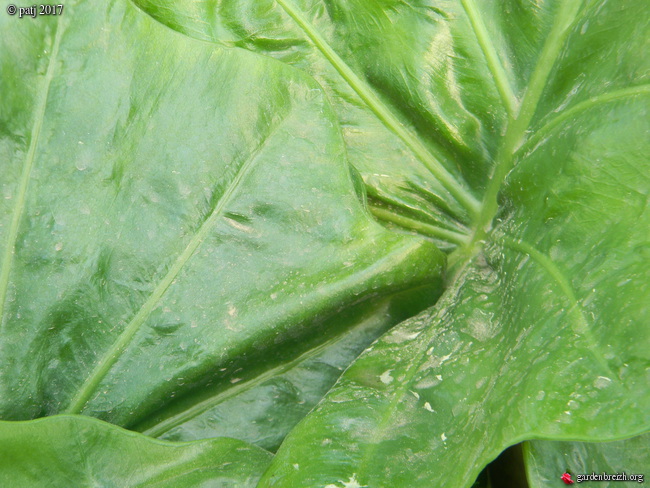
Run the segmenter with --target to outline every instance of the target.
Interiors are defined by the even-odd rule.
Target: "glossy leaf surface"
[[[578,482],[578,475],[588,475],[597,474],[618,475],[625,474],[627,479],[585,481],[581,482],[584,486],[623,487],[639,486],[639,484],[647,482],[648,459],[650,459],[650,434],[645,434],[636,437],[620,441],[592,443],[570,442],[535,441],[526,443],[524,451],[527,467],[529,484],[531,488],[538,488],[558,486],[558,480],[562,474],[566,472],[570,473],[574,482]],[[630,475],[641,475],[643,480],[631,480]]]
[[[316,405],[335,382],[346,367],[382,332],[390,325],[406,317],[416,304],[402,295],[379,302],[375,301],[351,313],[338,313],[336,320],[350,325],[346,332],[307,351],[293,360],[281,364],[247,380],[238,381],[229,388],[215,394],[209,391],[207,395],[188,395],[182,402],[147,418],[132,428],[146,434],[163,439],[178,441],[194,440],[219,436],[233,437],[251,442],[263,448],[275,451],[289,431]]]
[[[169,439],[195,439],[205,435],[234,435],[273,449],[325,391],[343,367],[381,330],[435,298],[443,259],[432,245],[384,231],[369,219],[346,163],[348,156],[364,178],[372,211],[387,222],[427,235],[451,253],[445,294],[435,307],[393,329],[353,364],[326,398],[287,438],[260,485],[296,487],[470,486],[481,469],[509,445],[530,438],[601,440],[635,435],[649,429],[647,382],[650,238],[648,139],[649,8],[646,2],[574,1],[363,1],[159,2],[140,0],[141,9],[182,34],[163,28],[132,6],[116,3],[97,14],[84,4],[68,9],[85,22],[7,24],[18,34],[2,38],[2,135],[0,151],[8,165],[1,203],[3,339],[2,415],[12,419],[76,410]],[[401,292],[420,288],[425,297],[400,312]],[[28,90],[15,91],[16,80],[26,79]]]
[[[647,68],[648,21],[638,13],[646,4],[620,6],[604,2],[547,2],[542,9],[520,10],[540,32],[539,42],[521,50],[508,37],[517,36],[518,23],[497,21],[489,3],[463,3],[475,8],[487,31],[504,28],[494,45],[510,46],[513,62],[526,81],[505,131],[492,135],[500,141],[492,157],[496,164],[475,222],[471,243],[452,254],[452,277],[445,295],[432,310],[395,328],[354,363],[322,403],[287,438],[260,486],[349,486],[469,486],[482,467],[506,447],[528,438],[603,440],[638,434],[650,427],[648,388],[638,388],[650,365],[648,350],[650,215],[648,204],[650,181]],[[505,77],[515,93],[519,77]]]
[[[266,451],[238,440],[224,438],[186,443],[176,443],[160,441],[84,416],[56,416],[25,422],[0,422],[0,483],[4,486],[42,486],[67,488],[72,486],[169,487],[253,488],[272,456]]]
[[[451,248],[466,240],[472,215],[478,208],[477,196],[483,192],[497,142],[491,135],[501,132],[507,115],[500,102],[498,92],[461,2],[341,1],[300,0],[224,2],[214,0],[161,2],[157,0],[136,0],[138,5],[165,24],[190,36],[244,48],[270,56],[309,72],[324,86],[339,118],[352,163],[359,169],[367,185],[372,209],[380,218],[431,236],[443,248]]]
[[[184,411],[256,378],[282,370],[303,355],[341,338],[345,331],[371,320],[379,332],[406,312],[393,312],[389,297],[416,288],[428,292],[415,309],[434,301],[444,257],[432,244],[421,239],[390,233],[374,222],[361,203],[348,166],[338,124],[317,84],[299,71],[241,50],[225,50],[173,33],[125,1],[101,5],[67,3],[66,15],[33,24],[2,16],[1,78],[2,116],[0,147],[3,169],[0,221],[2,264],[0,279],[1,350],[0,413],[3,419],[26,419],[62,412],[87,414],[126,426]]]

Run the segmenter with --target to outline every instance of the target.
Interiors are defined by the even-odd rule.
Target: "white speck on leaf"
[[[390,374],[392,370],[391,368],[380,375],[380,379],[382,383],[386,384],[390,384],[394,379]]]
[[[424,408],[428,411],[431,412],[435,412],[433,408],[431,406],[429,402],[425,402],[424,404]]]
[[[594,382],[594,386],[599,389],[602,389],[608,386],[613,382],[610,378],[602,376],[598,376]]]
[[[397,344],[412,340],[416,338],[420,335],[420,331],[416,332],[408,332],[401,330],[396,330],[385,338],[385,342],[390,343]]]
[[[343,488],[363,488],[367,485],[360,485],[356,479],[356,473],[350,477],[350,478],[348,482],[339,481],[343,484]]]

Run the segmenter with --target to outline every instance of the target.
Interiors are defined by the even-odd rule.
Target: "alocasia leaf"
[[[452,271],[447,292],[434,309],[397,327],[356,361],[322,403],[287,437],[261,486],[469,486],[481,468],[507,446],[529,438],[600,440],[636,435],[650,427],[649,392],[643,386],[650,363],[647,322],[650,311],[650,249],[648,195],[650,188],[648,101],[648,5],[644,1],[619,4],[602,1],[583,2],[505,3],[464,1],[462,5],[470,20],[463,39],[473,36],[486,58],[493,85],[498,86],[507,120],[502,129],[489,133],[488,158],[494,165],[471,229],[471,239],[452,255]],[[359,25],[370,25],[372,17],[357,15]],[[463,21],[448,14],[450,24]],[[381,10],[389,17],[400,10]],[[459,8],[460,2],[445,2]]]
[[[444,257],[430,241],[388,232],[372,220],[355,189],[338,123],[318,84],[298,70],[242,50],[227,50],[176,34],[126,2],[67,2],[64,15],[30,21],[1,15],[0,64],[0,159],[2,167],[0,210],[0,338],[0,416],[9,421],[67,412],[88,414],[127,427],[179,414],[185,420],[246,389],[239,386],[269,379],[342,339],[347,330],[369,327],[375,330],[359,337],[361,346],[404,314],[391,303],[413,289],[410,314],[436,299]]]
[[[624,487],[636,486],[647,481],[648,458],[650,460],[650,434],[646,434],[620,441],[587,443],[579,442],[541,441],[528,442],[524,444],[524,454],[527,461],[528,481],[531,488],[557,487],[561,474],[568,472],[575,484],[580,483],[577,475],[625,475],[626,479],[622,478],[607,480],[586,480],[587,486]],[[631,480],[631,475],[641,475],[642,479]]]
[[[23,487],[42,486],[68,488],[72,486],[101,486],[175,488],[191,487],[236,488],[253,488],[273,455],[262,449],[234,439],[222,438],[184,443],[175,443],[156,440],[89,417],[61,415],[42,419],[20,422],[0,422],[0,485],[7,487]]]
[[[640,387],[650,362],[647,342],[649,237],[648,46],[648,2],[447,0],[199,2],[139,0],[138,4],[155,18],[190,36],[267,54],[310,73],[326,90],[333,112],[310,77],[238,49],[217,49],[162,29],[131,8],[116,4],[90,22],[61,25],[49,32],[23,22],[19,35],[2,40],[3,95],[1,154],[11,161],[0,214],[4,255],[0,286],[4,307],[2,409],[15,417],[77,410],[155,434],[157,426],[172,425],[163,435],[196,437],[213,430],[231,392],[244,395],[265,386],[266,372],[281,382],[321,352],[319,348],[362,323],[336,319],[343,307],[360,316],[395,293],[437,281],[441,260],[434,247],[386,233],[368,221],[345,165],[347,153],[364,178],[373,212],[382,219],[430,236],[452,253],[446,293],[436,307],[398,327],[362,355],[322,403],[288,436],[261,486],[469,486],[482,467],[508,445],[530,438],[601,440],[634,435],[649,429],[648,392]],[[25,79],[34,91],[12,89],[16,79]],[[285,427],[272,432],[276,444]],[[28,45],[13,39],[41,39]],[[222,327],[197,330],[208,322]],[[69,201],[69,187],[80,193]]]

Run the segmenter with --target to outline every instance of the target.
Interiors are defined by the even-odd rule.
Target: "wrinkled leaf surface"
[[[18,22],[3,15],[1,104],[0,147],[3,169],[0,229],[2,268],[0,275],[1,356],[0,411],[3,419],[25,419],[63,412],[92,415],[123,426],[180,415],[181,422],[206,410],[239,384],[289,368],[298,357],[340,339],[347,329],[361,326],[376,305],[375,326],[380,331],[395,321],[389,297],[415,288],[426,290],[424,302],[434,301],[444,258],[431,243],[390,233],[375,223],[362,205],[335,117],[318,85],[300,71],[242,50],[226,50],[178,35],[124,1],[98,5],[67,3],[64,15],[39,22]]]
[[[463,3],[475,17],[472,33],[492,40],[492,46],[481,43],[485,55],[497,83],[500,70],[517,99],[504,132],[492,134],[499,141],[492,157],[495,163],[469,243],[451,255],[452,274],[446,294],[432,310],[395,328],[354,363],[322,403],[286,439],[261,486],[315,486],[323,482],[339,487],[356,483],[362,486],[469,486],[482,467],[506,447],[528,438],[603,440],[638,434],[650,426],[648,389],[637,386],[648,370],[649,237],[648,88],[646,84],[648,24],[636,8],[601,2],[549,2],[539,11],[530,7],[521,11],[542,35],[526,49],[514,45],[519,27],[514,21],[500,22],[489,3]],[[510,57],[498,55],[501,43],[512,48]],[[507,75],[512,68],[526,80],[519,90],[518,77]]]

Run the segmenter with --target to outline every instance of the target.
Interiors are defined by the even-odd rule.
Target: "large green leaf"
[[[77,410],[157,435],[186,439],[230,433],[222,424],[259,392],[270,408],[235,416],[234,433],[249,421],[267,423],[240,436],[273,448],[338,374],[319,359],[333,350],[337,370],[402,313],[392,312],[397,293],[423,285],[436,286],[442,259],[433,246],[387,233],[369,221],[346,166],[346,153],[362,174],[376,216],[430,236],[452,253],[446,293],[437,307],[393,330],[358,360],[320,406],[287,438],[262,486],[469,486],[481,468],[505,447],[526,438],[610,439],[637,434],[649,428],[647,391],[636,387],[648,373],[649,256],[648,29],[648,2],[566,1],[355,1],[157,2],[142,0],[137,4],[157,19],[185,34],[270,55],[285,63],[195,41],[161,28],[131,7],[116,3],[95,15],[72,3],[57,26],[2,17],[0,131],[4,199],[0,200],[2,346],[1,413],[16,418]],[[315,81],[285,64],[308,71],[325,89],[332,111]],[[280,427],[269,409],[292,416]],[[313,393],[308,374],[317,369]]]
[[[586,486],[617,487],[627,487],[636,486],[646,481],[648,464],[650,457],[650,433],[620,441],[594,443],[539,441],[525,443],[524,453],[526,460],[530,488],[556,487],[561,476],[566,472],[570,473],[574,482],[584,482]],[[603,475],[601,479],[579,481],[578,475]],[[608,481],[604,475],[625,475],[627,479],[622,477]],[[631,475],[641,475],[641,479],[632,480]]]
[[[357,351],[394,321],[436,299],[444,256],[424,239],[392,234],[375,223],[362,205],[337,122],[319,86],[308,76],[283,64],[240,50],[226,50],[181,36],[164,27],[127,2],[68,2],[63,16],[24,21],[1,15],[0,64],[0,152],[3,197],[0,201],[0,297],[1,337],[0,414],[3,419],[26,419],[63,412],[88,414],[126,427],[144,423],[153,429],[152,420],[183,422],[262,381],[271,379],[344,338],[349,329],[359,340],[350,348]],[[417,288],[407,310],[397,310],[392,301]],[[332,377],[322,380],[320,390],[331,385]]]
[[[31,487],[40,486],[69,488],[85,486],[146,487],[172,488],[190,487],[239,488],[254,487],[272,457],[270,453],[235,439],[222,438],[186,443],[175,443],[155,440],[88,417],[64,415],[24,422],[0,422],[0,485],[7,487]]]
[[[648,5],[644,2],[613,4],[606,2],[545,2],[540,6],[507,4],[502,19],[491,2],[463,2],[497,83],[506,82],[517,98],[503,132],[491,134],[499,141],[491,156],[495,167],[486,189],[470,242],[451,255],[453,267],[447,292],[435,308],[397,327],[357,360],[323,401],[285,440],[261,486],[469,486],[481,468],[507,446],[529,438],[604,440],[639,434],[650,427],[649,390],[637,386],[646,381],[650,360],[647,318],[650,314],[650,212],[647,205],[650,188],[648,101]],[[532,31],[524,38],[519,30],[524,26]]]

